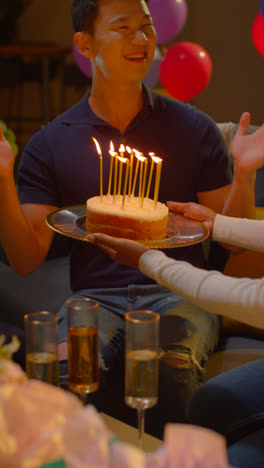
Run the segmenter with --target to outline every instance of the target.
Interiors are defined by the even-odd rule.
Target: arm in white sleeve
[[[217,214],[215,218],[213,229],[213,239],[220,242],[225,242],[229,244],[253,250],[264,252],[264,220],[254,220],[237,218],[224,216]]]
[[[147,250],[140,258],[139,263],[139,267],[142,272],[153,279],[158,283],[170,289],[199,307],[213,313],[229,317],[248,324],[255,327],[264,328],[264,279],[232,278],[216,271],[208,271],[197,268],[185,262],[179,261],[169,258],[162,252],[158,250]]]

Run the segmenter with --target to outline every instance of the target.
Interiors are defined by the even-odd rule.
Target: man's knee
[[[160,361],[161,365],[165,365],[172,368],[185,369],[190,369],[192,365],[192,362],[190,350],[187,347],[178,345],[172,345],[165,348],[166,349],[162,348],[160,352]]]
[[[170,345],[161,349],[160,354],[159,379],[159,391],[161,397],[172,401],[176,404],[179,402],[187,408],[190,399],[194,393],[200,386],[204,379],[204,371],[202,367],[196,359],[193,352],[187,346],[181,345]]]

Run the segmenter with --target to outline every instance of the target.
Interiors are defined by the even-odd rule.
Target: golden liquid
[[[99,370],[98,347],[98,330],[93,327],[72,327],[68,329],[68,375],[69,381],[68,385],[71,390],[78,393],[90,393],[98,389],[99,385]]]
[[[26,372],[28,377],[34,379],[40,380],[57,386],[59,385],[59,375],[57,355],[54,353],[48,353],[42,352],[44,353],[38,353],[26,354]]]
[[[125,393],[126,393],[125,400],[127,405],[134,408],[148,408],[153,406],[157,403],[158,397],[158,353],[151,350],[143,349],[145,350],[136,350],[130,351],[126,354]]]

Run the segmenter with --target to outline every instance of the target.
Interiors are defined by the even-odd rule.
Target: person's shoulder
[[[153,103],[153,106],[154,110],[158,110],[163,109],[164,111],[171,112],[177,112],[175,113],[181,112],[185,113],[186,112],[192,112],[196,109],[192,106],[184,103],[165,94],[164,95],[162,91],[159,92],[154,90],[149,90],[149,94]]]
[[[90,108],[88,104],[88,91],[78,102],[64,112],[58,116],[52,121],[47,124],[44,128],[51,130],[55,127],[56,128],[60,126],[64,126],[66,127],[72,124],[80,123],[85,122],[89,119]]]
[[[90,116],[90,112],[88,102],[88,91],[78,102],[51,121],[44,125],[30,138],[25,147],[23,153],[24,156],[38,155],[41,157],[46,158],[49,153],[63,152],[67,150],[69,144],[69,140],[72,136],[72,132],[69,132],[69,127],[75,125],[89,122]]]
[[[199,110],[192,104],[180,101],[175,98],[169,96],[158,92],[153,90],[152,93],[154,105],[154,109],[162,109],[166,112],[172,116],[176,116],[176,117],[180,115],[182,119],[188,119],[196,121],[207,121],[211,122],[212,120],[210,116]]]
[[[212,132],[217,131],[217,127],[215,123],[211,117],[204,112],[198,109],[193,105],[189,103],[182,102],[172,97],[166,95],[160,94],[155,91],[152,91],[152,97],[154,105],[153,109],[156,114],[157,115],[168,123],[179,126],[183,129],[186,128],[189,130],[192,129],[200,134],[200,132],[206,132],[209,128]],[[163,111],[163,115],[161,117],[161,111]]]
[[[42,141],[51,141],[53,142],[59,139],[67,136],[69,126],[74,125],[78,123],[83,123],[88,121],[87,110],[88,106],[87,101],[87,94],[78,101],[78,102],[61,114],[59,115],[53,120],[42,126],[39,131],[34,134],[29,141],[27,145],[32,146],[30,145],[38,144]]]

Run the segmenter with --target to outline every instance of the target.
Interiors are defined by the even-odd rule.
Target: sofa
[[[1,300],[0,321],[8,322],[23,329],[23,320],[24,314],[34,311],[45,310],[56,312],[65,299],[71,295],[69,280],[69,259],[68,255],[70,246],[69,239],[57,233],[48,255],[42,266],[35,272],[26,277],[21,277],[14,272],[7,263],[4,253],[0,250],[0,296]],[[264,332],[228,319],[222,319],[219,344],[214,354],[209,359],[206,365],[206,379],[232,368],[253,360],[264,358]],[[224,273],[236,276],[262,277],[264,269],[264,254],[247,251],[239,255],[230,255],[224,267]],[[257,217],[262,219],[264,211],[264,166],[257,171],[256,192]],[[237,127],[233,124],[226,133],[220,123],[220,128],[226,139],[229,146]],[[255,127],[250,127],[249,132],[255,131]]]

